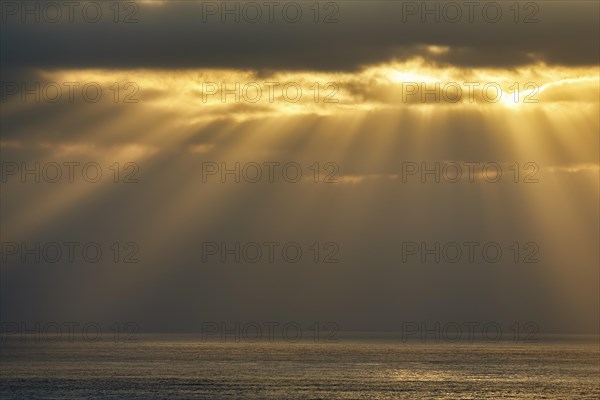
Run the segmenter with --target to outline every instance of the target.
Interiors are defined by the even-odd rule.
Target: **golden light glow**
[[[89,70],[41,71],[41,76],[49,81],[62,82],[99,82],[107,87],[115,82],[135,82],[139,87],[139,98],[145,107],[174,110],[183,115],[188,125],[227,117],[240,121],[256,118],[286,115],[332,115],[348,112],[371,110],[398,109],[435,104],[437,109],[444,107],[483,109],[507,108],[548,109],[555,106],[566,107],[597,103],[597,94],[600,87],[598,68],[561,68],[542,65],[531,65],[514,70],[492,69],[463,69],[432,66],[417,58],[403,63],[393,63],[368,67],[357,73],[278,72],[264,77],[253,71],[229,70],[186,70],[182,71],[136,70],[127,71]]]

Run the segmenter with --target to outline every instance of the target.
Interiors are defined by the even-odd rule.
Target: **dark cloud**
[[[161,68],[222,68],[352,70],[362,65],[384,62],[394,58],[400,60],[420,55],[437,62],[465,66],[487,66],[512,67],[538,61],[563,65],[597,65],[599,55],[599,7],[597,2],[578,2],[538,1],[538,10],[526,8],[522,3],[516,24],[511,2],[495,2],[502,10],[502,16],[496,24],[486,21],[482,15],[483,1],[475,10],[472,24],[468,19],[468,9],[462,7],[463,16],[458,23],[449,22],[450,11],[441,14],[439,23],[430,15],[424,24],[419,15],[406,15],[407,2],[382,1],[378,2],[338,1],[337,23],[314,23],[309,2],[302,2],[303,16],[298,23],[287,23],[276,10],[273,24],[269,22],[265,14],[259,23],[235,22],[230,15],[227,23],[221,23],[217,16],[208,16],[208,22],[203,22],[203,2],[180,1],[157,5],[139,4],[138,23],[126,24],[112,22],[112,12],[104,2],[103,18],[97,23],[84,23],[80,14],[75,14],[75,23],[68,23],[65,15],[62,23],[41,22],[21,24],[16,16],[6,15],[7,22],[2,24],[2,67],[88,67],[123,68],[138,67]],[[449,53],[429,54],[423,45],[449,46]],[[324,18],[333,10],[322,10],[319,18]],[[430,2],[431,6],[445,7],[442,2]],[[538,20],[533,23],[522,23],[527,18]]]

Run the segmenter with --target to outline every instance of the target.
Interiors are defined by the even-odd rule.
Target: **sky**
[[[600,5],[595,1],[412,2],[356,1],[203,2],[193,1],[82,2],[73,9],[3,1],[0,28],[1,106],[1,316],[3,322],[135,322],[143,332],[199,332],[203,322],[335,322],[341,330],[398,332],[404,322],[494,322],[504,327],[532,321],[545,333],[599,333],[600,295],[599,245]]]

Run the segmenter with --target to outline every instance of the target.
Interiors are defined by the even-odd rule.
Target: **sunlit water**
[[[598,342],[564,341],[536,343],[393,343],[382,341],[323,343],[210,343],[180,338],[148,336],[133,343],[100,342],[96,343],[35,343],[10,340],[2,343],[1,358],[1,399],[7,399],[340,399],[600,399],[600,355]]]

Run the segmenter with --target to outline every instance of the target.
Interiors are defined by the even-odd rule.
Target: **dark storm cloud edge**
[[[403,23],[401,2],[339,2],[338,24],[315,24],[310,16],[295,24],[286,23],[280,18],[273,23],[220,23],[215,17],[203,24],[201,2],[178,2],[156,6],[140,4],[139,24],[115,24],[108,17],[95,24],[85,23],[37,23],[22,24],[13,18],[1,25],[2,67],[6,69],[19,68],[237,68],[262,70],[293,69],[328,70],[354,70],[365,65],[386,62],[393,59],[402,60],[421,55],[433,62],[464,67],[494,67],[509,68],[541,61],[550,64],[570,66],[599,65],[599,5],[595,2],[552,2],[539,2],[538,23],[515,24],[512,15],[506,15],[497,23],[486,22],[481,18],[476,18],[474,23],[421,23],[416,16]],[[428,53],[426,45],[448,46],[450,51],[438,54]]]

